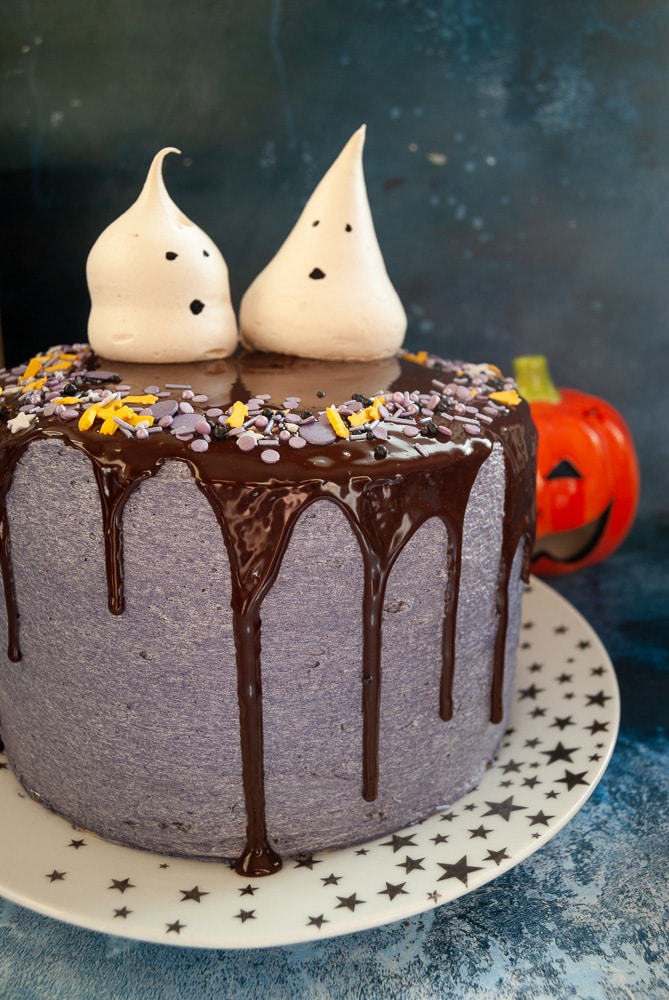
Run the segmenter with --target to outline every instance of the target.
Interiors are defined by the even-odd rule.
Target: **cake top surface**
[[[375,474],[390,475],[408,462],[422,464],[435,455],[490,447],[503,438],[506,426],[524,422],[527,408],[512,382],[493,365],[446,361],[424,352],[402,355],[371,363],[305,360],[257,351],[213,362],[149,366],[98,359],[87,345],[66,345],[50,349],[25,364],[0,374],[0,401],[9,443],[36,436],[62,436],[92,455],[116,453],[135,466],[149,449],[158,463],[172,457],[207,466],[209,476],[246,479],[269,476],[297,480],[311,474],[346,479],[363,466],[376,468]]]

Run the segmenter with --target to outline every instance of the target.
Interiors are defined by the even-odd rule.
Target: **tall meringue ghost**
[[[180,153],[177,149],[165,148],[154,157],[143,188],[136,202],[101,234],[88,255],[86,272],[92,302],[88,330],[90,344],[96,352],[106,358],[119,361],[168,363],[222,358],[234,352],[238,341],[236,320],[231,303],[227,265],[219,250],[208,236],[185,216],[169,197],[162,176],[162,163],[168,152]]]
[[[362,162],[365,133],[364,125],[354,134],[315,190],[290,234],[275,256],[247,290],[241,302],[240,325],[242,343],[248,348],[322,359],[345,360],[371,360],[391,356],[403,343],[407,323],[405,312],[388,275],[377,240],[366,191]]]

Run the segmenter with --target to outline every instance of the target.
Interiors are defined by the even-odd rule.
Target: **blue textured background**
[[[508,365],[516,353],[547,353],[557,383],[591,391],[615,403],[631,424],[642,464],[643,492],[640,518],[626,545],[605,564],[559,582],[559,589],[591,622],[611,652],[622,690],[622,735],[608,772],[587,806],[544,850],[490,885],[423,917],[347,938],[265,952],[202,952],[136,944],[71,928],[0,901],[0,994],[1,1000],[182,997],[388,997],[660,999],[669,996],[667,751],[669,522],[666,393],[668,362],[669,5],[648,0],[589,0],[557,4],[510,0],[284,0],[167,2],[4,0],[0,13],[0,313],[8,361],[17,361],[45,343],[83,338],[88,304],[82,265],[98,232],[134,200],[151,157],[161,145],[178,145],[185,155],[166,164],[166,181],[178,205],[217,241],[229,262],[234,303],[284,238],[311,190],[353,130],[367,121],[366,171],[369,195],[388,269],[410,315],[409,346]]]

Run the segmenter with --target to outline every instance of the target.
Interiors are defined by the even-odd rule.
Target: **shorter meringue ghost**
[[[364,125],[354,134],[313,193],[296,224],[278,252],[247,290],[241,302],[240,325],[242,344],[251,349],[331,360],[371,360],[392,356],[402,345],[407,325],[405,312],[387,273],[376,236],[366,191],[362,162],[365,133]]]
[[[162,164],[166,154],[180,150],[167,148],[158,153],[151,164],[145,184],[137,201],[101,234],[89,254],[86,270],[91,302],[88,330],[90,344],[96,352],[106,358],[119,361],[168,363],[214,359],[229,356],[237,346],[237,325],[231,301],[227,266],[219,250],[208,236],[181,213],[168,194],[162,178]]]

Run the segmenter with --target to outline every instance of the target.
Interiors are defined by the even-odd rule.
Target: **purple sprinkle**
[[[288,442],[289,446],[295,449],[300,449],[306,446],[307,442],[304,438],[296,435],[297,436],[291,436]]]
[[[298,434],[311,445],[324,445],[331,444],[336,441],[337,436],[329,421],[326,425],[319,420],[311,422],[303,422],[300,426]]]
[[[267,449],[262,451],[260,456],[263,462],[270,464],[274,464],[280,461],[280,454],[276,449]]]
[[[206,410],[205,415],[212,418],[221,416],[223,413],[222,409],[218,407],[214,407]]]
[[[388,439],[388,431],[387,427],[382,424],[378,424],[372,428],[372,433],[375,439],[384,441]]]
[[[174,416],[178,411],[178,405],[176,401],[172,399],[162,399],[147,408],[149,413],[154,416],[154,419],[158,421],[165,416]]]
[[[302,420],[301,416],[294,412],[290,411],[284,414],[284,419],[286,422],[295,424],[299,425]]]
[[[423,457],[425,458],[429,457],[429,453],[427,449],[423,445],[419,443],[415,443],[414,446],[415,450]]]
[[[281,443],[285,443],[289,441],[291,437],[290,432],[284,429],[280,431],[278,436]]]
[[[267,426],[269,422],[268,418],[263,415],[259,415],[261,416],[256,417],[253,422],[255,426],[260,430],[264,430]]]
[[[137,439],[144,440],[148,439],[149,435],[147,427],[138,427],[136,431],[135,435]]]
[[[190,449],[196,452],[201,453],[206,452],[209,447],[208,441],[202,438],[197,438],[190,442]]]
[[[156,395],[160,390],[160,386],[150,385],[144,388],[144,393],[147,394]]]
[[[192,387],[188,384],[165,383],[165,389],[189,389]]]
[[[419,433],[419,428],[414,425],[408,426],[403,427],[403,434],[408,437],[416,437]]]
[[[180,412],[186,414],[190,414],[194,413],[194,407],[188,401],[184,401],[179,404],[179,408]]]
[[[190,413],[179,413],[173,418],[171,426],[172,432],[183,433],[187,433],[194,432],[198,423],[203,419],[201,415],[194,412]]]
[[[173,420],[172,416],[168,415],[165,415],[158,420],[158,425],[162,428],[167,428],[172,424]]]
[[[439,424],[437,428],[438,433],[443,436],[447,437],[451,437],[453,432],[449,427],[443,424]]]
[[[206,435],[210,433],[211,429],[210,425],[206,419],[201,418],[195,423],[194,428],[195,432],[199,434]]]
[[[197,394],[192,396],[192,401],[199,404],[203,404],[208,402],[208,396],[205,394]]]
[[[55,412],[56,408],[52,403],[48,403],[48,404],[44,406],[43,413],[46,416],[51,416]]]
[[[476,435],[481,433],[481,429],[479,424],[474,423],[465,423],[463,426],[466,432],[472,435]]]
[[[251,433],[243,433],[237,438],[236,443],[239,448],[244,452],[248,452],[252,450],[256,447],[256,437]]]

